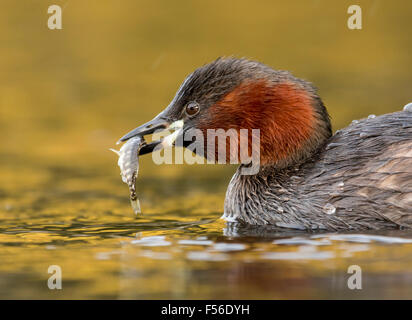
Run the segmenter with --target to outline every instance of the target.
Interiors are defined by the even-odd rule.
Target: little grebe
[[[244,59],[220,58],[215,61],[197,69],[185,79],[169,106],[152,120],[127,134],[119,141],[125,141],[134,136],[143,136],[156,130],[169,128],[178,122],[184,124],[179,134],[195,129],[205,133],[209,129],[260,129],[260,169],[255,175],[243,175],[240,170],[248,164],[241,164],[230,182],[226,195],[223,219],[256,225],[274,225],[280,227],[300,229],[351,230],[412,227],[412,109],[410,104],[402,111],[355,121],[349,126],[332,135],[329,115],[314,87],[306,81],[296,78],[286,71],[277,71],[261,63]],[[147,144],[140,150],[140,154],[150,153],[167,140],[163,139]],[[167,143],[172,144],[178,140],[176,136]],[[188,147],[193,142],[184,142],[183,146]],[[209,154],[200,153],[208,159]],[[246,149],[251,153],[250,144]]]

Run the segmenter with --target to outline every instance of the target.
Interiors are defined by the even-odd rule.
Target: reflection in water
[[[398,297],[411,293],[407,285],[402,283],[403,279],[410,279],[408,265],[411,261],[407,256],[410,246],[398,247],[399,243],[411,243],[412,233],[399,233],[398,237],[379,235],[361,235],[347,234],[339,238],[334,234],[319,235],[315,234],[308,234],[290,238],[278,238],[280,234],[272,238],[216,238],[212,241],[204,238],[195,238],[183,241],[174,235],[140,237],[137,242],[132,241],[122,247],[126,252],[123,266],[128,280],[122,290],[123,294],[131,294],[133,298],[155,297],[159,298],[164,297],[182,298],[192,296],[203,298],[232,298],[249,297],[272,298],[310,297],[323,298],[338,297],[342,298],[369,297],[388,297],[373,290],[382,286],[391,291],[397,286]],[[364,282],[369,286],[361,292],[354,293],[347,288],[347,268],[353,264],[359,264],[363,269]],[[155,282],[159,284],[149,295],[140,293],[134,286],[145,286],[153,288]],[[381,268],[396,256],[401,257],[402,262],[392,261],[392,272]],[[154,243],[150,250],[146,247],[149,243]],[[151,267],[142,266],[138,260]],[[167,263],[156,261],[167,259]],[[356,242],[357,237],[362,240]]]
[[[45,26],[45,9],[50,2],[5,1],[0,12],[0,34],[3,46],[0,52],[0,140],[0,298],[334,298],[411,298],[412,231],[395,231],[355,234],[306,233],[302,231],[247,227],[218,220],[221,215],[226,188],[235,168],[231,166],[155,166],[149,156],[142,157],[137,190],[143,214],[135,217],[130,207],[127,186],[120,181],[115,155],[109,151],[120,136],[163,109],[185,76],[197,67],[222,55],[233,55],[255,58],[276,68],[291,70],[295,75],[312,81],[318,86],[332,117],[334,128],[338,129],[361,117],[400,110],[410,99],[410,10],[412,3],[395,4],[374,1],[373,11],[364,3],[365,28],[357,33],[347,30],[345,20],[346,8],[327,1],[290,2],[260,2],[251,6],[250,1],[240,0],[234,5],[223,1],[191,2],[178,7],[174,2],[133,1],[119,3],[110,1],[71,1],[64,12],[63,31],[50,31]],[[355,291],[347,289],[348,265],[361,265],[363,276],[363,290]],[[63,277],[63,291],[51,291],[47,287],[49,265],[61,265]]]
[[[106,212],[100,215],[92,210],[83,213],[81,217],[53,214],[33,216],[25,222],[20,216],[9,220],[2,214],[2,225],[0,229],[0,296],[7,298],[233,298],[370,298],[409,297],[412,293],[409,285],[412,243],[412,232],[406,230],[356,234],[310,233],[239,225],[216,220],[217,213],[199,214],[194,211],[170,210],[166,220],[164,214],[152,214],[136,219],[130,211],[126,193],[124,201],[117,198],[123,215]],[[53,292],[47,289],[47,267],[52,264],[61,265],[63,272],[63,291]],[[355,292],[347,289],[347,268],[354,264],[361,266],[365,285],[363,291]],[[178,207],[180,202],[177,197],[174,207]]]
[[[156,178],[142,177],[140,194],[143,214],[136,217],[130,209],[127,186],[119,183],[115,164],[108,167],[90,159],[86,163],[57,164],[48,159],[25,166],[17,156],[14,162],[4,162],[0,169],[0,175],[6,181],[0,187],[0,297],[6,298],[283,298],[408,298],[412,296],[410,266],[412,262],[412,232],[407,230],[355,233],[309,233],[302,231],[260,226],[256,227],[224,222],[220,219],[227,179],[220,178],[221,173],[203,177],[199,168],[199,175]],[[63,276],[63,291],[50,291],[47,287],[49,265],[61,265]],[[362,267],[363,287],[362,291],[352,291],[347,288],[348,268],[351,264]]]

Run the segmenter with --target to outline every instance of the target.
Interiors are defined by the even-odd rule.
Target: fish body
[[[110,149],[114,152],[119,155],[118,163],[121,173],[122,181],[128,185],[130,193],[130,199],[133,210],[136,214],[141,212],[140,209],[140,205],[136,193],[136,179],[138,174],[139,166],[138,158],[139,152],[141,148],[145,143],[144,137],[135,136],[127,141],[118,151],[113,149]]]

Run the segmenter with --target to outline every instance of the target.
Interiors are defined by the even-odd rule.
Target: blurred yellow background
[[[277,69],[288,69],[296,76],[309,80],[317,86],[332,117],[335,130],[371,113],[380,114],[400,110],[411,98],[411,17],[412,3],[408,1],[385,1],[379,0],[357,1],[363,10],[363,30],[349,30],[347,26],[347,9],[351,1],[332,2],[319,0],[307,1],[240,1],[55,1],[2,1],[0,13],[0,121],[1,151],[28,157],[48,158],[69,163],[81,156],[88,155],[108,165],[113,162],[113,155],[106,152],[120,136],[136,126],[150,119],[168,104],[184,77],[196,68],[221,56],[231,55],[256,59]],[[47,26],[47,7],[53,3],[63,7],[63,30],[49,30]],[[167,171],[179,170],[167,166]],[[142,174],[156,174],[143,170]],[[213,169],[203,168],[198,171]]]
[[[62,297],[46,289],[47,265],[58,263],[64,267],[65,289],[63,297],[127,297],[229,298],[330,297],[330,272],[346,271],[346,258],[353,248],[344,253],[341,245],[328,247],[331,253],[323,260],[296,265],[294,260],[267,264],[258,259],[258,252],[280,251],[282,247],[257,243],[244,245],[248,251],[217,265],[211,252],[206,252],[209,262],[186,260],[194,255],[176,244],[180,238],[204,237],[218,241],[229,241],[222,222],[210,222],[221,215],[226,186],[235,168],[231,166],[153,165],[150,156],[142,157],[139,178],[139,195],[145,216],[137,221],[130,210],[127,186],[121,182],[116,156],[108,150],[125,133],[150,119],[167,106],[183,79],[196,68],[221,56],[245,57],[258,60],[277,69],[284,69],[315,84],[331,115],[334,130],[346,126],[353,120],[376,114],[398,111],[411,100],[412,68],[412,2],[375,0],[341,1],[311,0],[275,1],[203,1],[19,0],[2,0],[0,6],[0,258],[0,297]],[[392,271],[397,275],[410,271],[410,246],[405,249],[376,248],[361,257],[371,273]],[[173,244],[165,249],[154,248],[152,252],[122,245],[132,237],[160,236]],[[54,3],[63,7],[63,30],[48,30],[48,7]],[[359,4],[363,11],[363,30],[348,30],[348,6]],[[368,297],[397,291],[401,282],[387,284],[393,291],[375,291],[373,286],[363,293]],[[171,254],[169,259],[158,258],[157,254]],[[410,287],[404,287],[404,296],[410,295]]]

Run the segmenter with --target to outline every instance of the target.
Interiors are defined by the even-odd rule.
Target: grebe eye
[[[187,115],[192,116],[193,116],[198,113],[200,109],[199,104],[195,102],[190,102],[186,107],[185,111]]]

